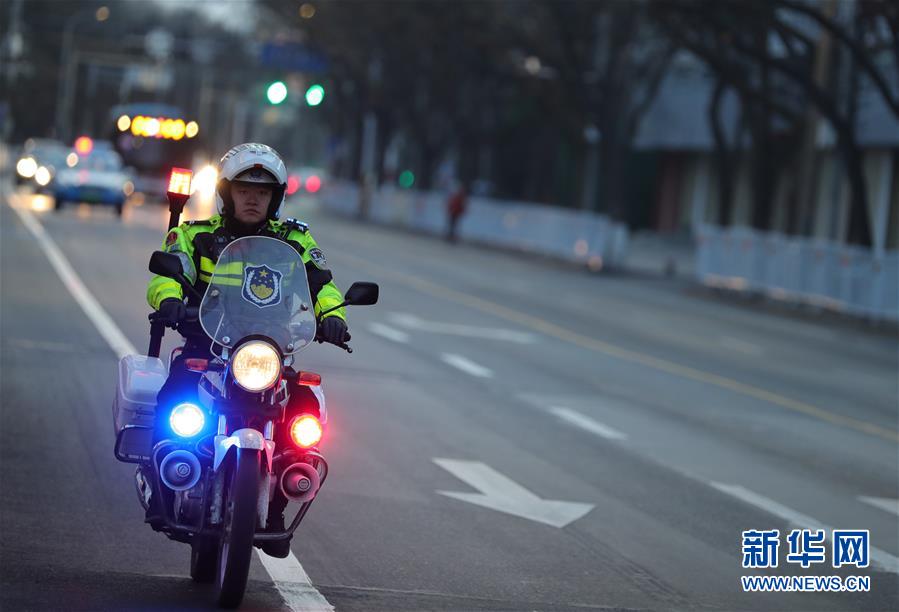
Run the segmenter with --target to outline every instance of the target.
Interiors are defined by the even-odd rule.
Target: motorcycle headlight
[[[243,345],[234,353],[231,363],[231,368],[235,381],[247,391],[256,392],[271,388],[279,378],[281,371],[281,359],[277,350],[268,343],[260,341],[252,341]]]

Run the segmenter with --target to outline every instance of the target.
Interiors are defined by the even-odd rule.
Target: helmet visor
[[[244,171],[239,174],[234,178],[234,182],[249,183],[258,183],[274,185],[279,185],[279,183],[275,176],[266,170],[261,168],[254,167]]]

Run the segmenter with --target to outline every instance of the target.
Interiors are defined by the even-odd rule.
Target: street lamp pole
[[[69,121],[76,77],[77,77],[77,62],[73,62],[74,30],[79,21],[88,14],[97,13],[93,8],[78,11],[69,17],[64,26],[60,55],[57,98],[55,125],[56,137],[67,142],[71,138]],[[105,15],[102,19],[98,17],[99,22],[105,20]]]

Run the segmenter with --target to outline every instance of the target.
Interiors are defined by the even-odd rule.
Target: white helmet
[[[243,143],[232,148],[220,159],[216,204],[220,214],[229,215],[233,214],[233,203],[230,193],[231,182],[260,183],[270,185],[273,193],[268,210],[268,219],[276,219],[284,201],[287,184],[287,172],[285,164],[278,153],[268,145],[257,143]]]

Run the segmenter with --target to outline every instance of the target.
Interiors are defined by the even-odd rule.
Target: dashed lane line
[[[472,361],[460,355],[448,353],[442,353],[441,358],[444,362],[470,375],[481,378],[493,378],[493,371]]]
[[[725,348],[754,356],[761,356],[765,351],[761,346],[741,339],[730,336],[721,336],[718,340],[721,345]]]
[[[432,333],[474,338],[481,340],[496,340],[524,344],[531,344],[536,341],[534,334],[506,329],[498,329],[491,327],[476,326],[423,320],[412,313],[395,312],[388,315],[394,324],[413,330],[417,330]]]
[[[392,341],[405,344],[409,342],[409,334],[400,330],[394,328],[377,322],[373,322],[368,325],[369,332]]]
[[[362,269],[369,270],[380,277],[387,278],[439,299],[452,301],[493,315],[535,330],[546,335],[586,349],[692,380],[708,384],[763,401],[784,409],[893,442],[899,442],[899,432],[876,424],[833,412],[808,403],[790,398],[768,390],[723,376],[622,347],[575,332],[543,319],[476,296],[472,295],[344,253],[334,255]]]
[[[787,522],[791,527],[824,531],[829,540],[834,529],[817,520],[743,487],[738,485],[725,484],[713,481],[709,483],[713,488],[780,518]],[[883,571],[899,574],[899,558],[872,546],[869,550],[869,555],[872,565]]]
[[[894,515],[899,516],[899,499],[893,498],[885,498],[861,496],[858,499],[862,502]]]
[[[574,410],[560,406],[551,406],[549,411],[563,421],[567,423],[606,439],[615,440],[626,440],[628,436],[594,419]]]

